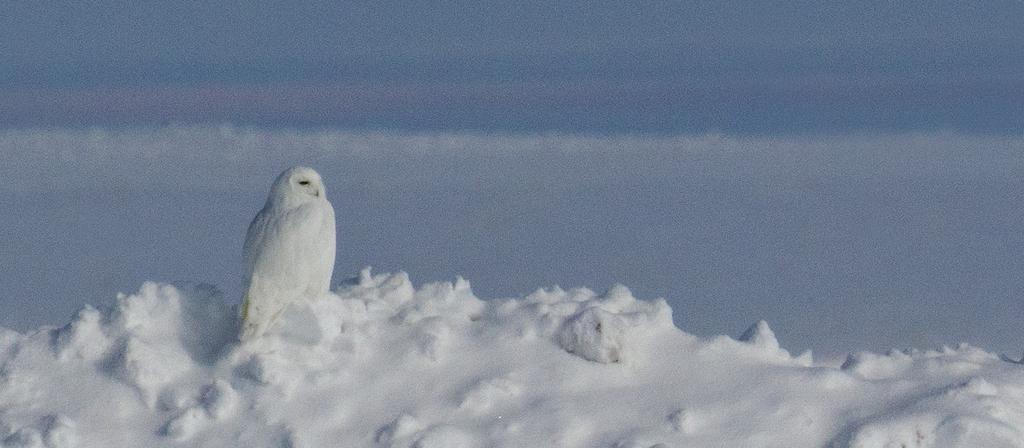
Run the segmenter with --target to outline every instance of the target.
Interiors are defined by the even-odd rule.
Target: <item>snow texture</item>
[[[681,447],[685,446],[888,447],[1024,447],[1024,370],[1018,362],[966,345],[942,350],[852,354],[841,366],[816,363],[808,352],[794,357],[781,347],[767,323],[758,321],[738,339],[725,336],[698,338],[675,327],[665,300],[637,300],[626,287],[616,286],[602,294],[586,289],[545,288],[523,297],[481,301],[464,279],[415,287],[405,273],[373,275],[368,268],[333,291],[311,301],[295,302],[262,338],[242,344],[235,343],[236,311],[213,287],[145,283],[135,295],[121,295],[110,309],[83,308],[68,325],[25,333],[0,329],[0,446],[9,447],[201,446],[292,447]]]

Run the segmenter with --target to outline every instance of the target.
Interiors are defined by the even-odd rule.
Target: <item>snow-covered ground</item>
[[[524,297],[480,300],[465,280],[414,286],[406,274],[373,274],[367,269],[326,296],[291,308],[268,337],[241,346],[233,340],[237,327],[234,308],[214,287],[145,283],[137,293],[119,296],[111,307],[86,307],[66,326],[19,333],[0,329],[0,441],[8,447],[206,446],[293,447],[545,447],[999,447],[1024,446],[1024,366],[969,345],[937,350],[853,354],[841,364],[816,362],[811,353],[793,354],[780,347],[768,324],[758,321],[740,336],[697,337],[675,326],[665,300],[639,300],[623,285],[599,294],[587,289],[542,288]]]

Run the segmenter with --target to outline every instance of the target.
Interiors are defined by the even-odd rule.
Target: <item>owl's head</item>
[[[291,207],[314,201],[326,201],[326,192],[321,177],[314,169],[298,166],[287,169],[281,173],[275,181],[271,189],[269,201],[280,206]]]

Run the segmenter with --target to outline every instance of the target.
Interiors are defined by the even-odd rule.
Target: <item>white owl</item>
[[[250,224],[244,245],[243,303],[240,310],[241,320],[240,339],[244,341],[257,338],[270,328],[281,313],[296,300],[316,298],[328,293],[335,257],[336,238],[334,209],[326,197],[325,188],[319,174],[311,168],[293,167],[279,175],[272,186],[266,203]]]

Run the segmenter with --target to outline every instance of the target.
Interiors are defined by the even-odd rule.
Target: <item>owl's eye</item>
[[[309,185],[310,182],[306,180],[302,180],[304,181],[300,181],[299,184],[305,186],[305,185]]]

